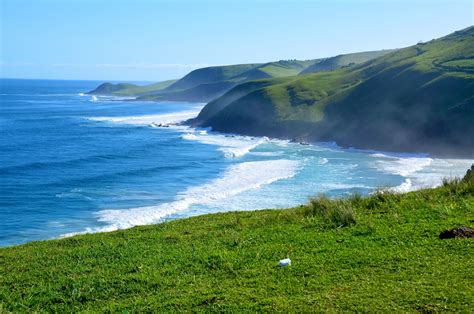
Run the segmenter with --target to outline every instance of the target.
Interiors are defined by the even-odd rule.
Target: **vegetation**
[[[166,88],[177,81],[175,80],[168,80],[160,82],[142,86],[128,83],[120,83],[116,84],[108,83],[104,83],[102,84],[92,91],[87,94],[107,95],[128,96],[134,96],[145,95],[150,93],[154,93],[161,90]]]
[[[471,312],[474,297],[473,276],[473,239],[438,239],[441,231],[455,227],[472,225],[474,218],[474,182],[469,175],[463,180],[446,181],[441,187],[402,194],[379,192],[367,197],[355,196],[344,199],[315,198],[307,205],[289,209],[212,214],[109,233],[93,234],[57,240],[36,242],[14,247],[0,249],[0,310],[9,312],[70,312],[219,311],[288,311],[435,312],[439,311]],[[278,267],[278,261],[289,256],[292,266]]]
[[[283,60],[259,64],[244,64],[221,66],[216,66],[201,68],[191,72],[179,80],[175,81],[168,81],[141,87],[133,84],[118,84],[104,83],[88,94],[120,95],[137,96],[139,100],[164,100],[179,101],[208,102],[223,95],[237,85],[250,81],[263,79],[295,76],[303,72],[308,68],[321,61],[325,64],[331,64],[331,69],[337,69],[348,65],[352,65],[363,62],[380,55],[389,51],[381,51],[379,52],[372,52],[343,55],[332,58],[311,60]],[[330,61],[334,59],[338,61]]]
[[[473,105],[474,75],[472,64],[474,57],[474,26],[439,39],[391,52],[364,63],[334,70],[275,79],[236,87],[221,97],[209,103],[194,123],[201,126],[210,126],[217,131],[321,141],[335,141],[340,145],[383,150],[431,152],[435,154],[474,157],[474,138],[465,134],[474,134],[474,116]],[[324,62],[314,63],[313,68]]]
[[[306,67],[314,63],[314,60],[307,61],[289,60],[283,61],[273,62],[262,64],[250,64],[209,67],[195,70],[176,82],[166,89],[158,93],[139,98],[149,100],[163,100],[186,101],[207,102],[221,96],[228,91],[237,85],[248,81],[262,79],[266,78],[281,77],[296,75]]]
[[[340,68],[354,65],[363,63],[378,57],[383,56],[395,50],[381,50],[379,51],[374,51],[354,53],[346,54],[319,60],[312,65],[304,69],[300,74],[305,74],[324,71],[329,71],[336,70]]]

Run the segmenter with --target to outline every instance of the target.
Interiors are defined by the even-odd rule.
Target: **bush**
[[[462,180],[467,183],[474,183],[474,164],[473,164],[470,169],[468,169],[466,174]]]
[[[323,221],[333,226],[338,227],[343,227],[352,225],[356,223],[354,211],[350,200],[346,199],[342,199],[332,200],[327,197],[323,195],[310,199],[310,203],[306,214],[308,215],[322,218]]]

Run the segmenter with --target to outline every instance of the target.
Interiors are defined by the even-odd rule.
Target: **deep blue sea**
[[[157,127],[161,123],[166,124],[175,123],[196,116],[203,104],[172,102],[134,102],[112,97],[94,97],[83,94],[102,82],[83,81],[13,80],[1,79],[0,95],[0,246],[4,246],[89,232],[109,231],[138,225],[158,223],[165,220],[221,211],[289,207],[307,202],[308,198],[320,193],[336,196],[357,192],[365,194],[380,188],[391,188],[397,191],[405,191],[439,184],[443,178],[462,175],[473,161],[438,159],[423,155],[392,154],[339,148],[331,143],[304,145],[265,138],[233,136],[214,133],[210,130],[188,128],[183,126]]]

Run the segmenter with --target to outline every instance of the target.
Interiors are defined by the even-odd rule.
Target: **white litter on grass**
[[[282,267],[291,265],[291,260],[288,258],[284,259],[283,259],[279,261],[279,266],[283,266]]]

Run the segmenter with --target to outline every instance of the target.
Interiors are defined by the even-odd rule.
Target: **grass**
[[[344,67],[363,63],[373,59],[387,54],[395,50],[381,50],[379,51],[373,51],[354,53],[336,56],[319,60],[312,65],[304,69],[300,74],[306,74],[315,72],[326,71],[330,71],[338,69]]]
[[[150,93],[153,93],[162,90],[166,88],[175,82],[177,81],[175,80],[166,80],[168,81],[164,81],[147,85],[142,86],[138,86],[131,88],[123,89],[117,92],[117,94],[134,96],[143,95]]]
[[[434,312],[439,311],[471,312],[474,300],[473,239],[459,239],[439,240],[438,235],[443,230],[462,225],[472,225],[474,220],[474,181],[466,180],[446,181],[442,187],[403,194],[377,193],[369,197],[354,196],[335,200],[319,197],[300,207],[281,210],[268,210],[249,212],[235,212],[207,215],[109,233],[85,235],[59,240],[36,242],[14,247],[0,249],[0,311],[27,312],[132,312],[173,311],[288,311]],[[278,268],[278,260],[290,257],[293,265]]]

